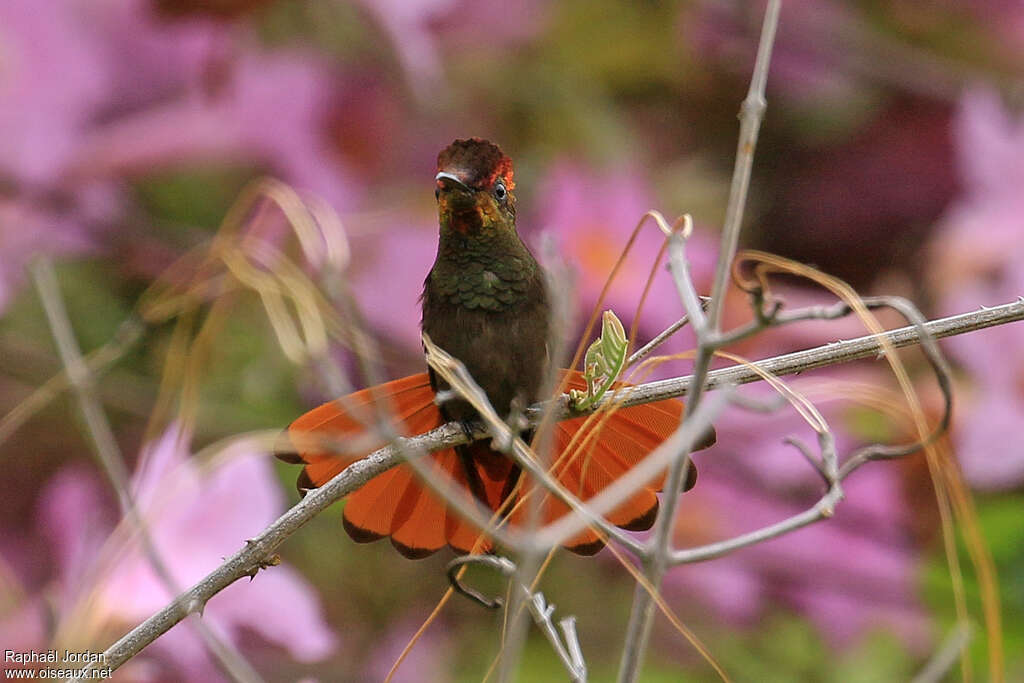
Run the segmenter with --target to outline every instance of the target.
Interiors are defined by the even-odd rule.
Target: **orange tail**
[[[294,448],[276,455],[285,461],[305,465],[297,483],[300,489],[320,487],[354,461],[384,445],[383,441],[369,440],[358,416],[372,420],[374,404],[394,416],[397,432],[408,437],[429,431],[444,423],[425,372],[389,382],[323,405],[298,418],[287,430]],[[420,482],[410,466],[402,464],[376,477],[349,496],[343,512],[345,529],[356,542],[368,542],[387,537],[405,557],[420,558],[432,554],[446,544],[461,553],[490,551],[492,544],[478,528],[461,518]],[[620,410],[590,420],[579,418],[558,423],[554,437],[556,455],[552,471],[566,489],[586,501],[647,455],[676,429],[682,414],[682,404],[674,399]],[[478,442],[463,449],[464,459],[453,449],[438,451],[425,460],[435,473],[450,477],[469,496],[471,490],[493,510],[501,509],[503,501],[514,494],[520,471],[511,460]],[[661,482],[643,489],[608,515],[608,520],[624,529],[649,529],[656,515]],[[565,545],[579,554],[594,554],[604,545],[593,531],[586,531]],[[555,520],[569,511],[564,504],[548,495],[543,503],[545,521]],[[586,387],[579,372],[567,371],[569,388]],[[509,502],[510,520],[514,525],[521,520],[523,506],[513,507]],[[341,455],[336,450],[350,442],[355,452]],[[713,444],[713,437],[700,447]]]
[[[561,421],[555,426],[552,473],[567,490],[585,501],[597,494],[643,459],[674,432],[682,418],[684,404],[676,400],[665,401],[618,409],[613,412]],[[662,489],[664,474],[628,499],[606,516],[610,522],[627,530],[646,530],[652,526],[657,514],[659,502],[656,492]],[[582,555],[596,554],[605,544],[595,531],[589,529],[565,543],[567,549]],[[549,493],[544,495],[543,507],[545,524],[569,513],[569,507]],[[587,389],[581,372],[567,370],[565,379],[566,389]],[[691,465],[685,491],[696,484],[696,468]],[[697,447],[703,449],[715,443],[712,431]],[[520,520],[521,509],[512,515],[512,524]]]

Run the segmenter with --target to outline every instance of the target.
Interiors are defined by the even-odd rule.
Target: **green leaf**
[[[587,384],[587,391],[571,390],[570,397],[574,410],[585,410],[593,406],[601,399],[621,373],[627,356],[628,342],[623,325],[611,310],[603,312],[601,336],[592,343],[585,354],[583,374]]]

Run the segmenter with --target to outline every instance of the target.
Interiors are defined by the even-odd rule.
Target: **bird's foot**
[[[474,427],[475,421],[468,419],[459,420],[459,424],[468,441],[471,443],[476,440]]]

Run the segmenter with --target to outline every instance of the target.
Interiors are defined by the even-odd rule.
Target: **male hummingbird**
[[[548,397],[539,395],[549,364],[548,342],[551,329],[551,312],[543,271],[517,232],[512,161],[493,143],[475,137],[454,142],[439,153],[434,184],[439,216],[439,241],[436,259],[424,282],[422,328],[435,344],[462,361],[500,416]],[[353,415],[374,405],[393,414],[397,432],[409,436],[424,433],[449,421],[469,421],[478,416],[467,402],[457,398],[435,403],[436,393],[449,388],[432,370],[379,385],[323,405],[296,419],[287,432],[304,446],[277,454],[284,460],[305,465],[297,483],[301,490],[321,486],[350,464],[384,444],[380,441],[360,444],[360,454],[341,454],[306,447],[313,435],[334,443],[363,434],[366,428]],[[403,463],[377,476],[349,496],[343,511],[344,528],[355,541],[366,542],[386,538],[407,558],[425,557],[447,544],[460,553],[489,551],[493,545],[487,533],[461,517],[419,480],[410,466]],[[615,410],[603,420],[576,418],[559,422],[554,429],[551,474],[570,492],[586,501],[631,468],[673,432],[681,421],[683,404],[675,399]],[[520,468],[507,456],[491,449],[489,439],[431,454],[426,462],[490,509],[502,523],[522,524],[524,495],[535,487],[522,485]],[[656,517],[661,479],[641,488],[606,517],[622,529],[649,529]],[[580,554],[595,554],[605,545],[596,531],[589,529],[566,542],[566,548]],[[550,522],[569,512],[568,506],[544,490],[529,495],[542,495],[542,521]],[[586,389],[581,372],[563,369],[563,382],[569,388]],[[713,432],[698,446],[704,448],[714,442]]]

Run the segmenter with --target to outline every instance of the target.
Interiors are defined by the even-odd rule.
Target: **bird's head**
[[[479,137],[455,141],[438,154],[435,194],[437,198],[442,231],[446,228],[464,235],[472,234],[491,229],[514,228],[515,215],[513,169],[511,159],[496,145]]]

